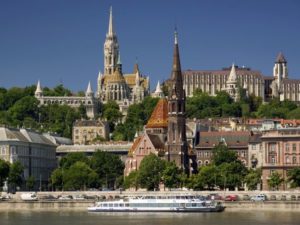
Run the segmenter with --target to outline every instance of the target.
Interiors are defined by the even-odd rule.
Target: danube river
[[[211,213],[93,213],[73,211],[63,212],[64,211],[56,212],[32,212],[28,211],[20,212],[0,212],[0,224],[3,225],[95,225],[99,224],[108,225],[183,225],[192,225],[196,224],[205,225],[299,225],[300,212],[252,211],[243,210],[243,212],[233,212]]]

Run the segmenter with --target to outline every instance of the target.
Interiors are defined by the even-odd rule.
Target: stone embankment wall
[[[102,191],[92,192],[38,192],[37,195],[40,200],[31,202],[22,201],[20,197],[22,193],[18,193],[12,196],[12,199],[8,200],[0,201],[0,211],[33,210],[31,211],[54,210],[73,210],[86,211],[87,207],[93,204],[98,199],[103,199],[104,197],[107,199],[117,198],[127,196],[156,195],[181,195],[185,194],[194,195],[206,195],[216,193],[224,197],[231,194],[238,195],[239,197],[239,201],[233,202],[224,202],[227,211],[257,210],[288,211],[300,211],[300,191],[288,192],[257,192],[259,191],[251,192],[209,192],[183,191],[162,191],[158,192],[136,191],[114,191],[106,192]],[[73,195],[71,196],[85,195],[96,199],[74,200],[46,200],[41,198],[48,195],[59,196]],[[244,195],[252,196],[262,193],[267,195],[268,200],[264,202],[252,202],[243,200]],[[275,195],[276,200],[270,200],[271,196],[273,199]],[[281,200],[284,195],[286,200]],[[2,197],[6,194],[2,193]]]

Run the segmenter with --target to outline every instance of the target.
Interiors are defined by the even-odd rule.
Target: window
[[[289,153],[289,143],[286,143],[285,148],[287,153],[288,151]]]
[[[271,156],[271,163],[276,163],[276,159],[275,156]]]
[[[286,159],[286,163],[289,164],[290,162],[289,156],[287,156]]]
[[[293,152],[296,152],[296,145],[297,144],[293,143],[292,148]]]
[[[252,145],[252,150],[256,150],[256,145]]]
[[[295,164],[297,163],[297,158],[294,156],[292,160],[292,163]]]

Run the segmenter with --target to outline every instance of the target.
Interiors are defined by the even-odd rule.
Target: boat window
[[[126,202],[125,207],[129,207],[129,203],[127,203]]]
[[[118,207],[119,205],[120,204],[116,203],[112,205],[115,207]]]
[[[108,203],[109,207],[113,207],[113,204],[109,204]]]
[[[120,207],[124,207],[124,204],[122,203],[121,202]]]
[[[105,203],[104,202],[103,207],[107,207],[107,204]]]
[[[198,205],[196,203],[192,203],[192,207],[196,207]]]

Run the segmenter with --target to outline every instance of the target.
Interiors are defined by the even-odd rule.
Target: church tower
[[[186,132],[185,115],[186,117],[185,108],[185,98],[186,100],[185,92],[183,89],[183,80],[181,70],[179,51],[177,33],[175,30],[175,41],[173,59],[173,65],[172,72],[169,85],[168,106],[168,132],[166,148],[166,157],[168,161],[175,161],[176,165],[180,168],[186,173],[189,173],[189,169],[188,148],[186,137]]]
[[[117,67],[117,63],[119,52],[119,46],[116,33],[114,31],[113,25],[112,6],[110,9],[109,26],[104,45],[104,74],[107,75],[112,75],[116,69]]]
[[[287,61],[286,60],[282,52],[280,52],[277,57],[275,63],[273,70],[273,75],[275,79],[277,85],[277,89],[280,90],[282,81],[283,79],[287,79],[288,77]]]

